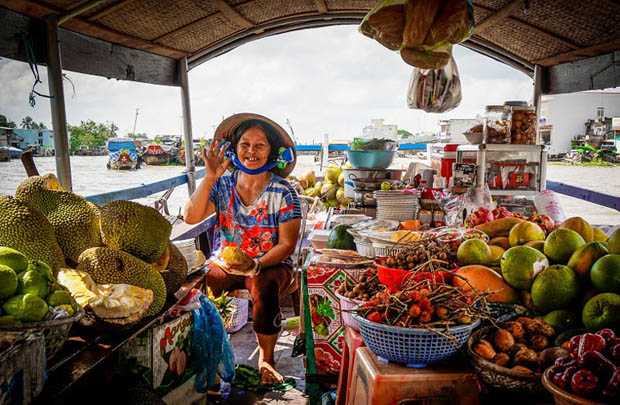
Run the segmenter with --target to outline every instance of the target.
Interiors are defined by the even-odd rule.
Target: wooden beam
[[[71,9],[62,15],[58,19],[58,24],[59,26],[70,19],[75,17],[78,15],[83,13],[89,9],[106,0],[91,0],[81,4],[76,7]]]
[[[506,19],[518,25],[535,32],[540,35],[555,42],[559,43],[572,49],[577,49],[581,47],[568,40],[550,32],[540,28],[534,25],[524,21],[512,16],[508,16]],[[476,8],[489,12],[493,12],[493,9],[483,6],[475,5],[475,9]]]
[[[316,6],[318,11],[323,14],[325,14],[329,12],[329,11],[325,2],[325,0],[314,0]]]
[[[235,9],[229,5],[226,1],[222,0],[211,0],[214,6],[218,8],[229,20],[242,27],[247,29],[255,26],[255,24],[248,20],[244,17]]]
[[[129,3],[136,1],[137,0],[121,0],[111,5],[107,7],[106,7],[89,17],[88,20],[93,21],[94,21],[100,18],[113,12]]]
[[[566,62],[570,62],[589,57],[591,57],[614,51],[620,50],[620,38],[613,39],[614,40],[588,47],[574,50],[548,57],[540,59],[534,62],[535,64],[539,64],[543,66],[550,66]]]
[[[522,6],[524,0],[513,0],[506,5],[489,16],[475,27],[474,33],[479,34],[494,25],[498,22],[507,17],[515,10]]]

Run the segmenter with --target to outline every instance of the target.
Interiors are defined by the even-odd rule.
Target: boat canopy
[[[107,148],[110,153],[118,151],[122,149],[127,149],[135,153],[136,149],[135,141],[131,138],[111,138],[108,140],[108,144]]]

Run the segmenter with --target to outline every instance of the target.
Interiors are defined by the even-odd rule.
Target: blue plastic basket
[[[386,360],[398,363],[403,363],[413,367],[423,367],[446,359],[453,355],[465,344],[475,328],[480,324],[479,318],[468,325],[455,326],[450,328],[450,334],[457,338],[459,344],[455,346],[454,341],[429,330],[418,328],[404,328],[385,325],[370,321],[359,315],[353,314],[354,319],[358,322],[362,338],[364,342],[374,354]]]

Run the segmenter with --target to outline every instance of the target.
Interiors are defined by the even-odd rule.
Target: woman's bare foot
[[[265,361],[261,361],[259,358],[259,365],[258,363],[261,379],[261,385],[270,385],[278,383],[282,383],[284,381],[284,377],[277,371],[272,363]]]

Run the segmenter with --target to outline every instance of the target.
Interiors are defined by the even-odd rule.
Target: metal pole
[[[136,134],[136,130],[137,120],[139,113],[139,108],[136,108],[136,112],[134,122],[133,130],[132,134],[135,140]]]
[[[188,190],[190,197],[195,190],[195,168],[193,158],[193,139],[191,121],[191,114],[189,88],[188,77],[188,69],[187,58],[185,57],[179,60],[179,72],[181,88],[183,119],[185,150],[185,157],[186,173],[188,180]]]
[[[324,135],[324,141],[323,143],[320,169],[322,172],[323,168],[323,167],[327,167],[328,163],[329,153],[329,136],[326,132]]]
[[[62,25],[65,22],[79,15],[95,6],[104,1],[105,0],[91,0],[69,11],[65,14],[60,16],[58,19],[58,25]]]
[[[540,135],[538,125],[540,117],[541,109],[541,102],[543,90],[543,68],[539,65],[535,65],[534,70],[533,85],[533,105],[535,108],[537,118],[536,129],[536,144],[541,143]]]
[[[69,145],[68,138],[65,106],[60,48],[58,33],[57,16],[51,15],[46,18],[47,56],[47,67],[51,110],[54,138],[56,169],[57,175],[63,188],[68,191],[72,191],[72,186]]]

